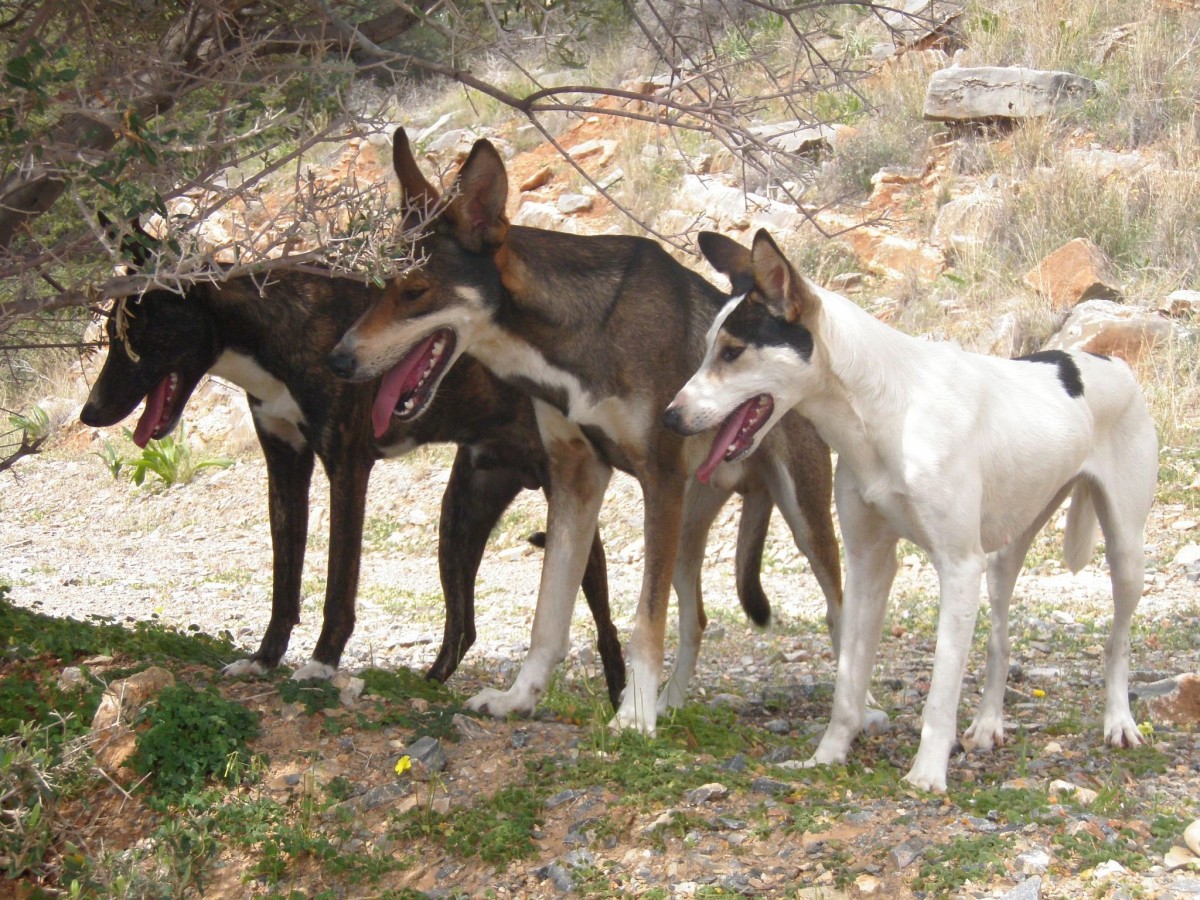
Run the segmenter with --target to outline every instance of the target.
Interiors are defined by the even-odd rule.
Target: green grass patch
[[[503,871],[510,863],[536,855],[537,848],[533,841],[533,832],[541,823],[542,800],[535,789],[523,786],[511,786],[498,791],[491,797],[470,809],[458,809],[451,815],[439,814],[428,808],[416,809],[397,817],[388,836],[401,841],[424,838],[434,841],[459,858],[477,857]]]
[[[53,657],[63,665],[70,665],[87,656],[100,655],[127,655],[143,661],[165,661],[219,667],[237,656],[239,651],[232,642],[232,636],[226,631],[215,637],[203,634],[195,624],[183,630],[155,622],[137,622],[127,628],[109,618],[93,617],[88,621],[52,616],[17,606],[0,594],[0,653],[5,660],[22,659],[43,655]]]
[[[947,845],[928,849],[912,887],[935,896],[947,896],[970,881],[979,884],[987,884],[993,877],[1006,875],[1005,861],[1013,856],[1013,839],[1009,836],[986,834],[954,837]]]
[[[362,675],[365,682],[364,693],[379,699],[406,701],[416,698],[434,702],[445,702],[454,698],[451,692],[438,682],[428,679],[419,673],[405,667],[401,667],[391,671],[374,668],[363,670]]]
[[[999,822],[1016,824],[1038,822],[1050,813],[1050,800],[1046,790],[1034,788],[1008,788],[1001,786],[981,788],[951,784],[948,794],[955,804],[972,815],[982,818],[995,817]]]

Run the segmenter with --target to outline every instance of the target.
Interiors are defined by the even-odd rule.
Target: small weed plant
[[[224,700],[214,689],[198,691],[188,685],[180,684],[165,689],[143,715],[150,727],[138,735],[136,752],[132,760],[133,768],[140,773],[152,775],[155,792],[167,800],[178,800],[186,793],[198,790],[211,778],[232,785],[240,782],[250,770],[254,759],[247,742],[258,735],[258,715],[240,704]]]
[[[94,452],[104,463],[106,468],[114,479],[119,479],[124,471],[137,486],[144,484],[148,476],[154,476],[165,486],[190,483],[198,472],[206,468],[227,468],[233,464],[233,460],[221,457],[196,459],[187,438],[185,425],[181,421],[177,436],[167,435],[160,439],[152,440],[141,450],[140,455],[125,456],[108,440],[103,441],[102,450]],[[126,427],[122,432],[132,442],[132,431]]]
[[[537,791],[530,787],[515,785],[497,791],[491,798],[469,809],[458,809],[454,815],[442,815],[428,808],[416,809],[398,818],[391,835],[397,839],[428,837],[440,843],[450,852],[461,858],[476,856],[503,872],[510,863],[536,855],[537,848],[533,841],[533,832],[541,823],[542,802]]]

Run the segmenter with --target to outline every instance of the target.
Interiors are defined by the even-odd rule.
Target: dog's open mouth
[[[146,397],[144,410],[136,426],[132,439],[138,448],[145,448],[151,439],[160,439],[170,432],[177,418],[179,376],[173,372],[162,379]]]
[[[725,420],[714,439],[708,456],[696,471],[697,479],[706,484],[721,461],[733,461],[749,451],[756,433],[771,417],[773,410],[773,400],[768,394],[761,394],[746,401],[736,408]]]
[[[386,432],[392,417],[404,421],[414,419],[422,413],[429,403],[442,373],[453,356],[455,337],[451,329],[439,329],[421,341],[404,358],[385,374],[378,390],[372,412],[372,418],[376,437],[380,437]]]

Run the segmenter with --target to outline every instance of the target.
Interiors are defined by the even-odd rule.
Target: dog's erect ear
[[[405,212],[405,227],[414,227],[422,222],[433,211],[439,198],[438,193],[424,177],[417,164],[404,128],[399,128],[394,132],[393,145],[393,166],[401,188],[401,197]]]
[[[754,280],[751,251],[733,239],[715,232],[701,232],[697,239],[701,252],[714,268],[726,276],[731,281],[731,294],[735,296],[747,293],[753,286]]]
[[[819,300],[806,282],[794,269],[765,229],[760,229],[755,236],[751,252],[755,285],[763,296],[772,314],[791,323],[796,323],[812,314],[819,304]]]
[[[492,144],[482,139],[475,142],[470,154],[457,175],[454,185],[454,197],[446,207],[445,218],[452,223],[456,240],[466,249],[476,252],[497,248],[504,241],[509,225],[505,212],[508,190],[507,175],[503,161]]]

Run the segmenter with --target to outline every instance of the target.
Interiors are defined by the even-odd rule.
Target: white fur
[[[1140,744],[1127,696],[1130,621],[1142,591],[1144,565],[1142,535],[1157,478],[1157,440],[1138,385],[1124,362],[1072,353],[1084,385],[1083,397],[1068,397],[1053,363],[1005,360],[968,353],[950,345],[917,340],[887,327],[839,295],[810,286],[816,302],[801,321],[814,333],[814,353],[808,362],[788,348],[750,346],[732,363],[719,360],[719,325],[710,332],[705,362],[673,402],[689,432],[712,426],[750,397],[769,392],[776,404],[774,420],[791,407],[810,419],[838,455],[835,491],[847,563],[843,630],[831,722],[810,763],[844,763],[852,740],[864,726],[867,691],[896,564],[896,541],[903,536],[929,552],[942,584],[936,649],[919,750],[906,779],[920,788],[942,792],[955,735],[961,683],[978,608],[980,578],[986,570],[992,611],[984,696],[966,738],[983,750],[1003,742],[1002,702],[1009,655],[1007,612],[1016,576],[1033,537],[1074,486],[1071,563],[1087,562],[1093,548],[1091,523],[1098,513],[1112,575],[1115,613],[1106,656],[1105,740],[1115,746]]]
[[[569,645],[569,627],[574,603],[582,579],[611,470],[595,454],[579,429],[548,404],[535,400],[534,405],[540,432],[549,456],[551,484],[562,485],[562,489],[551,491],[548,502],[546,553],[542,570],[529,652],[513,685],[506,692],[487,688],[468,700],[468,708],[500,717],[513,713],[530,716],[547,687],[556,666],[565,658]]]
[[[267,675],[269,671],[262,663],[255,659],[245,658],[233,662],[225,666],[221,671],[222,677],[231,677],[250,676],[261,677]]]
[[[337,668],[310,658],[307,663],[302,666],[293,673],[290,680],[295,681],[315,680],[328,681],[337,673]]]
[[[252,399],[252,413],[260,426],[266,431],[283,440],[296,449],[304,448],[306,442],[299,426],[306,423],[299,405],[284,383],[261,367],[252,357],[235,351],[225,350],[210,370],[210,374],[231,382],[244,390]]]

